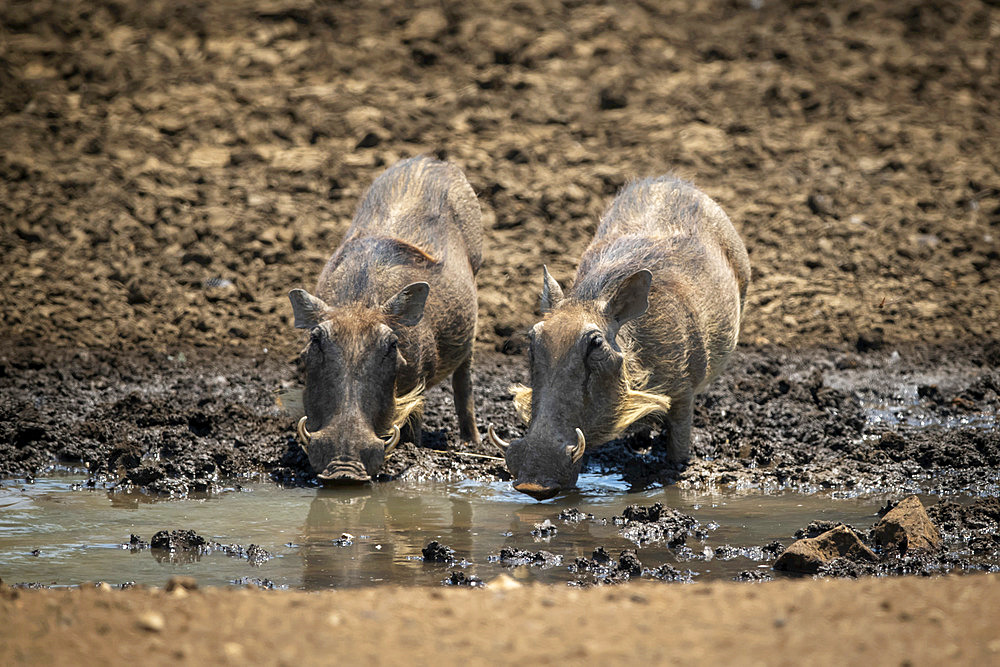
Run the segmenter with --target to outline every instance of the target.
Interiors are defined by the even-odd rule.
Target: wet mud
[[[741,348],[727,372],[696,401],[693,461],[680,468],[665,462],[655,422],[588,454],[585,470],[620,477],[634,490],[674,483],[687,488],[721,487],[764,490],[835,491],[842,494],[889,493],[990,494],[1000,489],[1000,432],[995,425],[1000,404],[1000,371],[992,362],[993,349],[955,348],[860,353]],[[293,362],[268,355],[253,359],[212,355],[124,357],[107,353],[81,352],[22,358],[0,357],[0,475],[39,475],[57,465],[86,465],[92,487],[178,496],[221,489],[235,479],[266,476],[284,485],[318,485],[294,437],[294,419],[277,406],[274,391],[299,382]],[[500,455],[485,441],[477,447],[459,442],[450,393],[439,386],[430,391],[424,416],[425,434],[421,448],[405,441],[387,462],[380,479],[463,479],[501,481],[510,479]],[[475,374],[477,408],[481,427],[493,423],[504,438],[516,438],[525,428],[513,411],[508,386],[526,379],[525,356],[481,352]]]

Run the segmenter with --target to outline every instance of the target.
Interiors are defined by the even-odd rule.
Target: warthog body
[[[300,357],[305,377],[303,400],[305,414],[298,431],[313,468],[323,481],[364,482],[374,477],[399,438],[399,428],[409,422],[414,442],[420,443],[420,409],[424,390],[451,374],[461,438],[479,443],[472,396],[471,363],[477,316],[475,277],[481,264],[481,214],[474,192],[457,166],[424,157],[401,161],[379,176],[367,191],[342,242],[321,273],[314,296],[299,288],[290,292],[296,327],[310,329],[310,340]]]
[[[529,425],[525,437],[508,445],[490,431],[491,440],[506,450],[506,463],[515,477],[515,488],[543,500],[576,483],[584,451],[618,436],[631,424],[651,414],[666,415],[661,438],[672,461],[685,461],[689,458],[693,397],[720,374],[737,342],[750,271],[746,250],[726,214],[714,201],[688,183],[667,176],[636,182],[626,187],[611,205],[580,262],[572,289],[565,295],[545,269],[541,308],[546,317],[530,331],[530,387],[515,387],[515,404]]]

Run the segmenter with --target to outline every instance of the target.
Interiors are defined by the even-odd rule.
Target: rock
[[[837,558],[845,558],[857,560],[877,561],[877,556],[863,544],[856,534],[843,524],[816,537],[798,540],[788,547],[774,563],[773,569],[792,572],[816,573],[821,565]]]
[[[195,590],[199,587],[194,577],[188,576],[173,576],[168,581],[165,587],[166,592],[172,592],[178,589]]]
[[[882,548],[894,548],[903,553],[914,550],[933,551],[941,544],[939,532],[930,519],[923,505],[914,494],[905,498],[883,517],[872,529],[872,538],[875,544]]]

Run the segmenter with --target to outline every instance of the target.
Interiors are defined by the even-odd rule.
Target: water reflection
[[[560,510],[570,507],[594,504],[581,495],[565,497],[558,503],[538,503],[513,492],[487,486],[410,489],[394,485],[377,485],[369,487],[319,490],[312,501],[297,545],[303,561],[302,586],[307,589],[359,586],[390,580],[418,584],[436,584],[446,577],[449,570],[459,568],[487,579],[507,569],[493,559],[504,546],[535,552],[545,550],[562,557],[564,565],[579,555],[590,555],[596,540],[611,547],[627,548],[630,544],[617,535],[616,527],[598,519],[569,523],[557,520]],[[458,561],[449,565],[422,562],[422,549],[435,540],[453,549]],[[517,576],[548,581],[568,580],[571,573],[565,568],[534,568],[519,568]],[[548,536],[533,536],[531,530],[548,519],[556,529]]]
[[[371,487],[350,489],[321,489],[311,503],[299,544],[303,560],[302,585],[307,589],[364,585],[385,580],[396,568],[405,567],[423,583],[443,576],[441,565],[424,567],[421,557],[422,548],[433,539],[445,541],[461,556],[468,556],[474,549],[472,503],[465,497],[401,493],[387,485],[376,485]],[[446,531],[448,536],[438,534]]]
[[[837,499],[825,495],[698,493],[670,487],[628,493],[619,479],[595,475],[581,478],[580,492],[539,503],[501,483],[455,482],[398,482],[340,489],[284,489],[268,484],[247,485],[239,492],[181,501],[145,502],[149,498],[74,489],[77,479],[37,480],[35,484],[0,483],[0,568],[5,580],[71,584],[95,580],[163,585],[171,575],[194,575],[202,585],[223,585],[250,576],[295,588],[314,589],[352,587],[383,583],[406,585],[438,585],[455,569],[488,581],[503,571],[526,580],[554,583],[577,579],[568,567],[578,557],[590,557],[596,547],[604,547],[612,557],[637,546],[622,535],[613,520],[629,503],[650,506],[657,501],[691,515],[709,531],[705,540],[690,538],[684,549],[649,543],[638,550],[638,557],[649,569],[664,564],[697,570],[699,580],[729,578],[742,569],[755,568],[761,563],[741,557],[728,560],[710,557],[716,546],[760,547],[776,539],[787,545],[794,531],[817,519],[844,521],[862,528],[869,526],[884,497]],[[160,531],[192,530],[215,545],[258,545],[276,556],[254,568],[242,550],[228,551],[213,546],[211,553],[164,554],[130,547],[131,533],[147,540]],[[494,559],[505,546],[533,554],[543,550],[562,558],[559,565],[508,567]],[[434,539],[454,550],[462,564],[423,563],[421,550]],[[560,512],[573,507],[595,518],[574,522],[560,519]],[[532,535],[532,528],[547,520],[557,529],[553,536]]]

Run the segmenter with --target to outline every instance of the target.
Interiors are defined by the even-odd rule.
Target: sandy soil
[[[866,403],[895,399],[893,379],[918,377],[923,390],[911,411],[940,420],[996,415],[998,398],[1000,259],[1000,10],[993,1],[796,3],[715,1],[599,5],[541,0],[416,6],[318,3],[311,0],[113,1],[40,0],[0,5],[0,463],[1,474],[33,474],[60,458],[91,463],[96,478],[167,493],[210,487],[219,476],[259,468],[288,483],[309,483],[284,419],[270,405],[270,389],[295,379],[288,361],[302,341],[290,325],[287,289],[311,286],[373,176],[398,159],[428,151],[462,166],[482,201],[487,244],[480,284],[478,390],[481,421],[517,431],[502,388],[523,375],[522,332],[533,320],[542,263],[566,284],[603,208],[627,179],[671,171],[698,183],[728,211],[746,241],[754,270],[741,349],[733,368],[699,403],[695,465],[675,471],[646,456],[641,434],[618,444],[594,463],[629,474],[637,482],[786,484],[797,488],[906,489],[918,479],[942,491],[983,490],[998,469],[997,430],[876,428],[863,419]],[[269,596],[209,590],[180,600],[153,593],[27,592],[3,600],[4,637],[21,661],[202,658],[252,659],[260,653],[310,661],[355,653],[362,661],[495,655],[506,659],[719,659],[902,662],[995,662],[994,578],[625,588],[618,592],[533,589],[504,594],[416,590]],[[503,475],[495,465],[404,448],[388,474]],[[453,448],[451,417],[436,389],[429,414],[434,448]],[[162,607],[166,630],[136,630],[137,612]],[[157,449],[167,457],[164,465],[145,466],[140,455]],[[218,614],[232,614],[231,635],[218,635]],[[179,618],[190,633],[171,641]],[[212,644],[187,643],[210,631]]]
[[[170,593],[162,591],[42,591],[7,593],[0,600],[0,636],[7,657],[17,664],[53,664],[70,660],[87,664],[175,664],[178,660],[203,663],[348,664],[484,665],[489,664],[774,664],[992,665],[1000,658],[999,615],[995,601],[1000,595],[1000,578],[993,574],[954,578],[772,583],[759,585],[717,584],[683,586],[631,585],[627,588],[582,590],[536,587],[507,590],[384,589],[306,594],[216,590]]]

